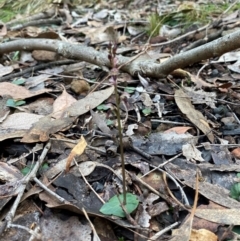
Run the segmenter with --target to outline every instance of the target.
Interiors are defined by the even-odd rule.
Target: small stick
[[[39,168],[42,164],[51,146],[51,144],[49,141],[48,143],[44,148],[42,153],[35,165],[31,171],[27,176],[23,178],[22,183],[22,184],[17,191],[18,193],[17,197],[14,202],[10,210],[7,214],[5,218],[6,225],[5,228],[7,228],[11,227],[12,222],[13,218],[14,217],[18,206],[20,202],[26,187],[29,182],[35,177],[36,177],[36,174]],[[4,228],[3,232],[5,230]]]
[[[60,203],[71,204],[68,202],[63,198],[51,190],[41,182],[38,178],[34,177],[33,180],[43,189],[50,195],[55,198],[56,198]]]

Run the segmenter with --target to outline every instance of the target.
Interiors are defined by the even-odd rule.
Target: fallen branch
[[[132,75],[136,75],[138,73],[151,77],[158,78],[164,77],[176,69],[185,67],[196,62],[218,56],[230,51],[240,48],[240,30],[237,31],[206,44],[183,53],[178,54],[164,62],[160,64],[143,54],[136,58],[125,57],[120,55],[117,55],[119,66],[124,66],[120,69]],[[75,59],[88,62],[99,66],[103,68],[111,68],[111,64],[108,58],[108,51],[98,51],[91,47],[88,47],[81,44],[73,44],[59,40],[41,39],[22,39],[0,44],[0,54],[8,53],[13,51],[22,50],[28,51],[37,50],[46,50],[55,52],[66,58]]]
[[[22,183],[18,190],[18,194],[10,210],[7,214],[5,218],[5,220],[0,228],[1,235],[3,233],[5,229],[10,228],[12,224],[12,221],[15,215],[17,209],[22,197],[28,183],[35,177],[36,177],[36,174],[43,162],[51,146],[51,145],[50,141],[44,148],[44,149],[41,155],[33,168],[27,176],[23,178]]]

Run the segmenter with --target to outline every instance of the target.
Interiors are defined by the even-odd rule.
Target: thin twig
[[[40,232],[40,228],[38,227],[37,227],[33,230],[21,225],[17,224],[10,224],[10,227],[8,228],[13,228],[25,230],[26,231],[30,234],[36,239],[33,240],[42,240],[42,236]]]
[[[166,176],[166,172],[163,172],[163,178],[165,185],[166,188],[168,193],[171,197],[177,204],[183,208],[188,211],[190,211],[189,208],[188,208],[183,204],[175,197],[170,189],[169,189],[166,178],[167,174]],[[188,204],[189,206],[189,203]]]
[[[46,63],[31,67],[25,69],[19,72],[7,75],[8,76],[0,77],[0,82],[6,81],[10,79],[16,78],[17,77],[25,75],[23,74],[31,73],[35,71],[36,71],[47,68],[47,67],[51,67],[59,65],[63,65],[76,63],[76,61],[72,60],[62,60],[53,62],[49,63]]]
[[[60,203],[66,203],[64,204],[68,203],[69,205],[69,202],[68,202],[63,198],[51,190],[41,182],[38,178],[34,177],[33,180],[43,189],[49,194],[53,197],[57,199]]]
[[[89,217],[87,213],[83,207],[82,209],[81,209],[85,217],[88,221],[90,225],[90,226],[92,229],[94,237],[93,240],[96,241],[101,241],[101,240],[98,235],[94,226],[89,218]]]
[[[155,47],[167,45],[175,42],[184,38],[197,32],[198,32],[202,31],[206,29],[210,26],[209,22],[208,24],[196,30],[194,30],[190,32],[187,33],[175,38],[175,39],[170,40],[166,42],[155,44],[151,44],[152,47]]]
[[[157,119],[151,119],[151,122],[156,122],[169,124],[180,125],[184,125],[191,126],[193,125],[189,123],[179,122],[170,121]]]
[[[84,175],[82,174],[81,169],[80,169],[78,164],[75,159],[74,157],[74,159],[75,165],[78,166],[78,170],[80,173],[83,179],[88,186],[98,198],[104,205],[105,202],[97,193],[92,187],[86,179]]]
[[[35,176],[36,178],[36,174],[39,168],[42,164],[51,146],[51,145],[50,141],[44,148],[42,153],[38,160],[33,168],[27,176],[23,178],[22,185],[19,187],[18,192],[17,198],[15,200],[10,210],[7,214],[5,218],[5,219],[7,223],[6,228],[9,228],[11,225],[13,218],[14,217],[18,206],[20,202],[26,187],[30,180],[32,180]]]
[[[165,233],[169,231],[178,225],[179,225],[179,222],[176,222],[174,223],[160,231],[154,235],[149,239],[147,240],[150,241],[159,240],[157,239]]]

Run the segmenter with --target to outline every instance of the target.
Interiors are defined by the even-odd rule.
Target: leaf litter
[[[160,5],[155,1],[144,3],[140,0],[125,4],[126,1],[103,1],[93,4],[83,2],[79,5],[63,3],[53,10],[42,13],[39,20],[46,18],[40,25],[34,22],[27,26],[18,26],[18,19],[6,24],[0,34],[6,43],[3,48],[0,71],[1,120],[0,139],[1,143],[0,178],[1,209],[4,214],[1,218],[1,230],[8,226],[7,231],[1,234],[5,240],[15,240],[17,235],[8,231],[16,228],[21,239],[62,240],[91,240],[91,233],[95,240],[164,240],[169,237],[175,240],[226,240],[235,238],[239,235],[234,227],[239,225],[239,133],[239,95],[238,81],[239,67],[237,51],[226,52],[221,56],[195,60],[190,65],[179,63],[183,68],[168,72],[166,76],[151,74],[156,65],[168,62],[185,51],[202,45],[224,34],[219,28],[229,28],[233,33],[237,26],[232,25],[239,17],[239,11],[222,14],[207,16],[214,20],[224,19],[207,26],[209,32],[192,18],[202,6],[200,2],[175,3],[170,7],[164,2]],[[123,142],[127,185],[127,204],[122,205],[123,186],[119,151],[120,147],[114,87],[110,78],[116,78],[120,102],[119,108],[123,135],[127,137]],[[26,40],[39,39],[38,46],[23,48],[14,46],[14,41],[9,41],[9,36]],[[41,38],[51,45],[50,39],[60,39],[70,49],[64,49],[64,44],[55,47],[55,51],[42,43]],[[82,51],[78,61],[68,54],[79,45]],[[115,60],[118,71],[109,64],[115,50],[118,55]],[[110,227],[110,232],[104,232],[100,224],[105,223]],[[192,21],[190,28],[184,20],[186,16]],[[44,148],[35,148],[37,143],[44,143]],[[159,11],[155,17],[153,10],[157,6]],[[17,201],[16,197],[23,195],[22,202]],[[16,208],[11,207],[11,200],[15,202]],[[69,62],[64,57],[68,56]]]

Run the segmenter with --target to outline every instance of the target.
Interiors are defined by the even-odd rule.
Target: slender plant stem
[[[123,187],[123,205],[126,205],[126,188],[125,167],[124,154],[123,150],[122,133],[122,128],[120,118],[120,110],[119,95],[117,91],[117,85],[114,85],[115,96],[116,100],[116,108],[117,106],[116,112],[118,124],[119,141],[120,153],[122,169]]]

